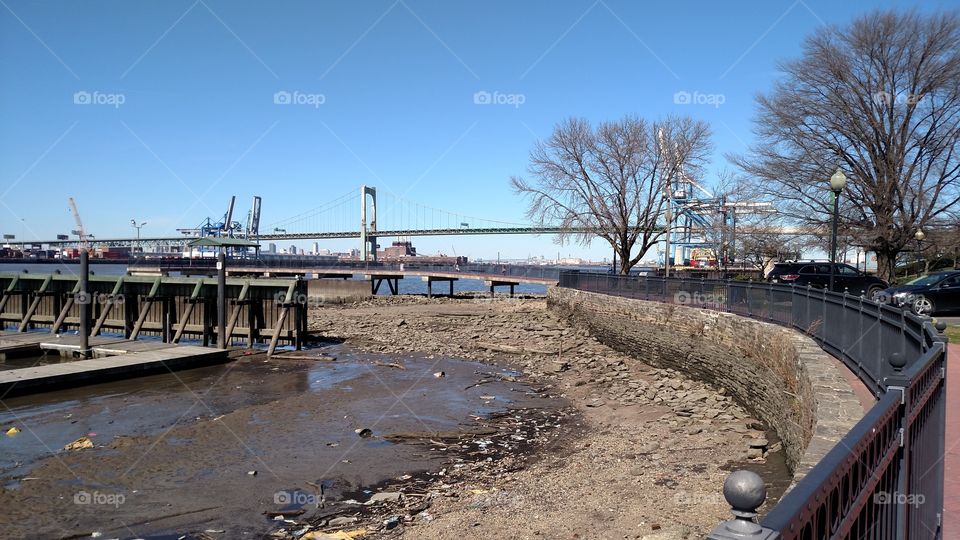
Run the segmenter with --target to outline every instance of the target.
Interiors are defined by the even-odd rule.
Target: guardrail
[[[626,276],[566,271],[559,275],[559,286],[586,291],[728,312],[801,330],[819,343],[821,347],[843,361],[879,398],[871,410],[757,524],[754,519],[766,496],[763,481],[754,473],[740,470],[730,475],[724,485],[724,493],[736,519],[722,523],[709,534],[709,539],[934,538],[942,538],[946,381],[945,377],[946,339],[942,334],[943,327],[894,307],[847,294],[769,283]]]

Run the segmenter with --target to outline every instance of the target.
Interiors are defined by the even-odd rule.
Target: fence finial
[[[726,500],[731,506],[731,511],[735,518],[722,523],[713,530],[708,536],[708,540],[731,540],[736,539],[773,540],[780,537],[778,532],[764,528],[753,520],[757,515],[756,510],[762,505],[766,498],[766,489],[765,484],[761,477],[752,471],[738,470],[730,474],[724,482],[723,493]]]
[[[907,360],[903,354],[899,352],[893,352],[888,358],[888,362],[893,368],[895,372],[900,372],[906,364]]]

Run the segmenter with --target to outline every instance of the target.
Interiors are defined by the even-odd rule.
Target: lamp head
[[[830,181],[831,190],[835,192],[841,192],[844,188],[847,182],[847,178],[841,169],[838,167],[835,173],[831,176]]]
[[[925,234],[922,229],[918,229],[915,234],[915,238],[917,241],[921,241],[925,239]]]

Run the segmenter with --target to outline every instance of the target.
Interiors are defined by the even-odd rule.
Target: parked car
[[[766,278],[768,282],[792,284],[805,287],[809,285],[817,288],[828,288],[830,283],[831,263],[827,262],[807,261],[790,261],[776,264]],[[863,295],[869,298],[889,287],[886,282],[875,276],[862,272],[851,266],[834,262],[834,291],[839,292],[845,291],[855,295]]]
[[[930,315],[935,313],[960,310],[960,271],[954,270],[927,274],[914,279],[905,284],[888,288],[877,295],[876,300],[885,302],[896,306],[910,309],[915,313],[922,315]]]

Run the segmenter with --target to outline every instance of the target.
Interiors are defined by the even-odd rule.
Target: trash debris
[[[398,492],[382,492],[375,494],[368,500],[366,504],[374,504],[380,502],[399,502],[402,498],[402,493]]]
[[[256,470],[252,470],[247,472],[247,474],[251,476],[255,476],[258,474]]]
[[[441,371],[433,373],[433,376],[436,378],[442,378],[446,376],[445,372],[444,371]]]
[[[347,531],[339,531],[331,533],[325,533],[318,531],[310,532],[300,538],[303,540],[351,540],[363,537],[367,531],[363,528]]]
[[[329,520],[326,525],[329,527],[339,527],[352,524],[358,522],[359,518],[352,516],[342,516],[338,517],[335,517]]]
[[[371,430],[367,428],[359,428],[355,430],[355,433],[362,438],[368,438],[372,436],[372,430]]]
[[[394,362],[387,363],[378,361],[373,364],[375,365],[383,367],[389,367],[404,370],[407,368],[401,364]]]
[[[22,431],[15,426],[10,428],[6,431],[6,435],[11,437],[16,435]]]
[[[400,524],[400,520],[399,516],[391,516],[386,519],[383,522],[385,529],[390,530],[396,527]]]
[[[80,438],[64,446],[64,450],[69,450],[67,451],[85,449],[94,447],[92,440],[87,437],[80,437]]]

